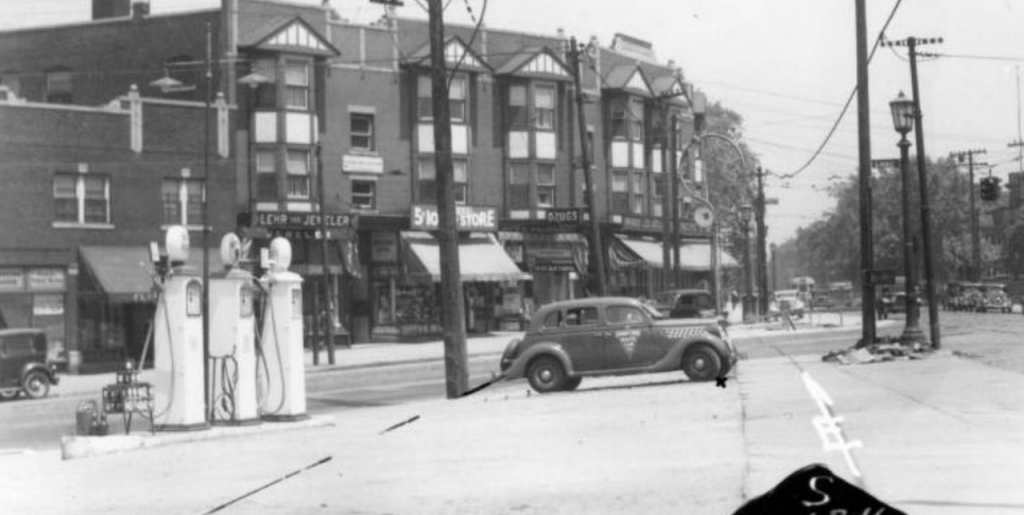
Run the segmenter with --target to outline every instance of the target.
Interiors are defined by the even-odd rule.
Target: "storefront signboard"
[[[25,289],[25,279],[24,270],[19,268],[0,268],[0,292],[4,293],[17,292],[23,292]]]
[[[58,295],[51,294],[47,295],[35,295],[33,299],[33,316],[56,316],[64,314],[64,300],[63,295]]]
[[[584,217],[581,210],[574,208],[562,208],[558,209],[547,209],[543,219],[501,219],[501,230],[508,231],[515,231],[525,233],[579,233],[583,228]]]
[[[543,272],[564,273],[577,271],[577,267],[572,248],[567,246],[559,248],[531,248],[528,250],[529,270],[533,272]]]
[[[497,231],[497,209],[492,207],[468,206],[460,205],[456,207],[457,231]],[[430,205],[413,205],[411,215],[411,229],[416,230],[423,230],[430,231],[439,229],[439,216],[436,206]]]
[[[50,292],[59,291],[64,291],[66,283],[65,278],[65,269],[51,268],[53,269],[30,269],[28,276],[28,285],[29,291],[46,291]]]
[[[275,211],[271,212],[256,212],[253,217],[253,226],[262,227],[273,230],[305,229],[314,231],[321,229],[321,221],[319,213],[307,213]],[[347,229],[357,227],[357,215],[345,213],[328,213],[324,215],[322,225],[328,229]]]

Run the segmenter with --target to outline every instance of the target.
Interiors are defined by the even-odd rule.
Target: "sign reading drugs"
[[[458,205],[456,209],[456,222],[458,231],[497,231],[497,210],[493,207],[483,207]],[[413,205],[411,215],[411,229],[429,231],[439,229],[439,215],[436,206],[430,205]]]

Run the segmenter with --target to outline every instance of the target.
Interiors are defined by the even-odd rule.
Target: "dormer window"
[[[466,77],[461,75],[450,77],[449,86],[449,109],[452,122],[466,122],[466,104],[467,96]],[[418,116],[421,120],[428,120],[433,118],[432,90],[432,79],[430,75],[420,75],[417,80]]]
[[[303,110],[308,110],[310,106],[309,101],[310,89],[309,70],[309,66],[308,62],[296,60],[290,60],[286,62],[285,80],[286,94],[286,105],[288,109]]]
[[[555,103],[555,87],[551,84],[537,84],[534,88],[534,124],[535,128],[539,129],[554,130]]]

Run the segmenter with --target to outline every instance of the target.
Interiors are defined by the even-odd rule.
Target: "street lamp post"
[[[910,191],[909,148],[911,144],[907,139],[907,134],[912,130],[914,105],[913,101],[905,97],[902,90],[896,99],[890,102],[894,128],[899,133],[901,138],[898,144],[900,151],[900,163],[902,190],[903,244],[904,272],[906,277],[905,288],[906,316],[904,329],[899,338],[900,343],[906,345],[926,343],[925,336],[919,326],[920,311],[916,293],[917,283],[914,266],[913,231],[910,216]]]
[[[753,259],[751,253],[753,246],[751,240],[750,224],[753,212],[753,206],[749,204],[745,203],[739,207],[744,230],[745,252],[745,272],[746,292],[744,300],[742,303],[744,316],[745,321],[753,321],[754,295]]]

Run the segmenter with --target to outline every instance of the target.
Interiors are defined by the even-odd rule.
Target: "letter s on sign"
[[[817,480],[822,479],[832,482],[832,478],[825,476],[813,476],[809,482],[809,486],[812,491],[822,496],[822,500],[817,502],[807,501],[802,501],[802,504],[806,507],[821,506],[829,503],[831,497],[823,491],[816,488]]]

